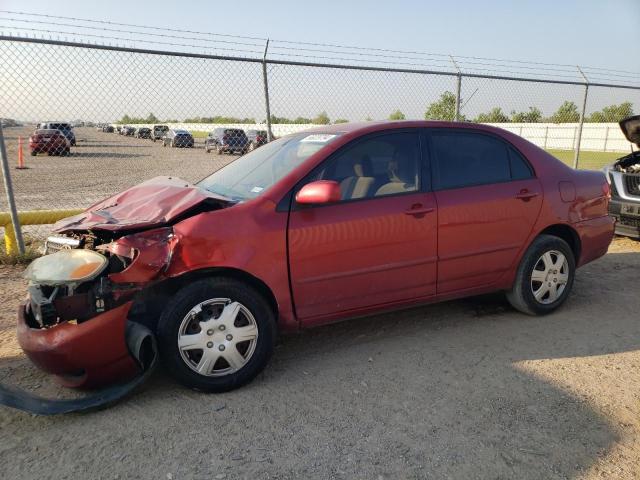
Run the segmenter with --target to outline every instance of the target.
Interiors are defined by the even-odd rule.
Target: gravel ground
[[[226,394],[206,395],[184,389],[160,372],[132,397],[104,411],[43,419],[0,407],[0,478],[146,478],[163,479],[436,478],[527,479],[602,478],[631,479],[640,477],[640,338],[638,282],[640,267],[640,243],[617,238],[607,256],[579,270],[572,295],[560,312],[539,319],[516,314],[497,294],[354,320],[281,339],[271,364],[250,386]],[[46,396],[65,393],[27,363],[14,342],[14,312],[25,291],[20,267],[0,267],[0,381],[28,388]]]
[[[33,131],[33,126],[6,128],[4,132],[9,161],[13,165],[17,165],[17,155],[18,137],[22,136],[24,156],[27,168],[23,170],[11,169],[18,210],[84,208],[106,197],[150,178],[160,175],[177,176],[191,182],[198,181],[237,157],[204,152],[203,139],[196,139],[195,148],[163,148],[161,142],[100,132],[94,128],[84,127],[74,129],[78,145],[72,148],[72,154],[67,157],[40,155],[31,158],[28,148],[28,137]],[[7,210],[6,198],[1,185],[0,210]]]

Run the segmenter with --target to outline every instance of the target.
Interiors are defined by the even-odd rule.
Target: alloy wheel
[[[537,261],[532,271],[530,284],[532,293],[537,302],[544,304],[551,304],[560,298],[569,280],[569,264],[564,254],[556,250],[550,250],[541,255]]]
[[[257,323],[251,312],[241,303],[225,298],[214,298],[202,302],[194,306],[186,315],[182,321],[178,333],[178,347],[183,361],[194,371],[204,376],[217,377],[228,375],[236,372],[245,366],[254,354],[259,333]]]

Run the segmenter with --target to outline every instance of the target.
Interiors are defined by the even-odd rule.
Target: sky
[[[640,56],[640,0],[491,0],[421,1],[415,0],[375,1],[349,0],[323,2],[246,0],[240,2],[195,0],[182,2],[165,0],[122,2],[86,0],[0,0],[1,9],[70,16],[211,32],[311,42],[325,42],[372,47],[411,50],[420,49],[428,52],[569,64],[577,64],[627,70],[640,70],[637,60]]]
[[[0,9],[232,35],[399,50],[405,50],[522,61],[574,65],[640,72],[640,0],[515,0],[397,1],[389,2],[361,1],[322,2],[245,0],[241,2],[195,1],[180,2],[163,0],[126,2],[79,0],[0,0]],[[220,115],[265,118],[260,65],[165,57],[86,51],[19,44],[0,47],[0,97],[5,99],[5,116],[26,119],[87,119],[112,122],[126,114],[144,116],[151,112],[164,119]],[[421,76],[413,74],[385,74],[274,65],[269,69],[271,112],[282,117],[313,116],[324,110],[333,118],[356,120],[385,118],[399,108],[410,118],[422,118],[426,106],[446,90],[455,91],[455,77]],[[462,84],[463,113],[469,118],[499,105],[506,113],[539,107],[545,116],[553,113],[565,99],[581,105],[584,87],[465,78]],[[640,91],[591,88],[586,111],[590,112],[612,103],[632,101],[637,114],[640,109]]]

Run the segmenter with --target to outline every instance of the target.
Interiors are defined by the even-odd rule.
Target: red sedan
[[[612,238],[614,225],[608,213],[609,185],[601,172],[573,170],[525,139],[491,126],[462,123],[407,121],[326,126],[283,137],[240,158],[195,185],[175,178],[156,178],[100,202],[79,215],[59,222],[46,245],[49,253],[33,262],[25,274],[30,281],[29,300],[19,313],[18,340],[28,356],[43,369],[73,386],[96,386],[123,380],[148,366],[155,340],[166,369],[186,386],[209,392],[227,391],[247,383],[264,368],[272,354],[278,331],[294,331],[365,314],[503,290],[513,308],[530,315],[547,315],[560,307],[571,292],[577,268],[605,254]]]
[[[69,141],[66,137],[60,130],[46,129],[37,129],[29,138],[29,146],[31,155],[34,156],[40,153],[46,153],[49,155],[68,155],[70,152],[70,145]]]

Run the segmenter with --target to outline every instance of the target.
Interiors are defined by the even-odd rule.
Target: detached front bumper
[[[616,224],[615,233],[621,235],[636,238],[640,238],[640,201],[636,202],[631,202],[614,196],[610,201],[609,208],[610,215],[616,219]]]
[[[128,380],[140,373],[142,366],[135,356],[140,352],[131,352],[128,342],[127,315],[133,303],[130,301],[78,324],[69,322],[64,322],[48,328],[37,328],[26,305],[19,308],[18,316],[17,335],[18,342],[31,361],[44,371],[54,375],[59,382],[68,387],[94,388]]]

